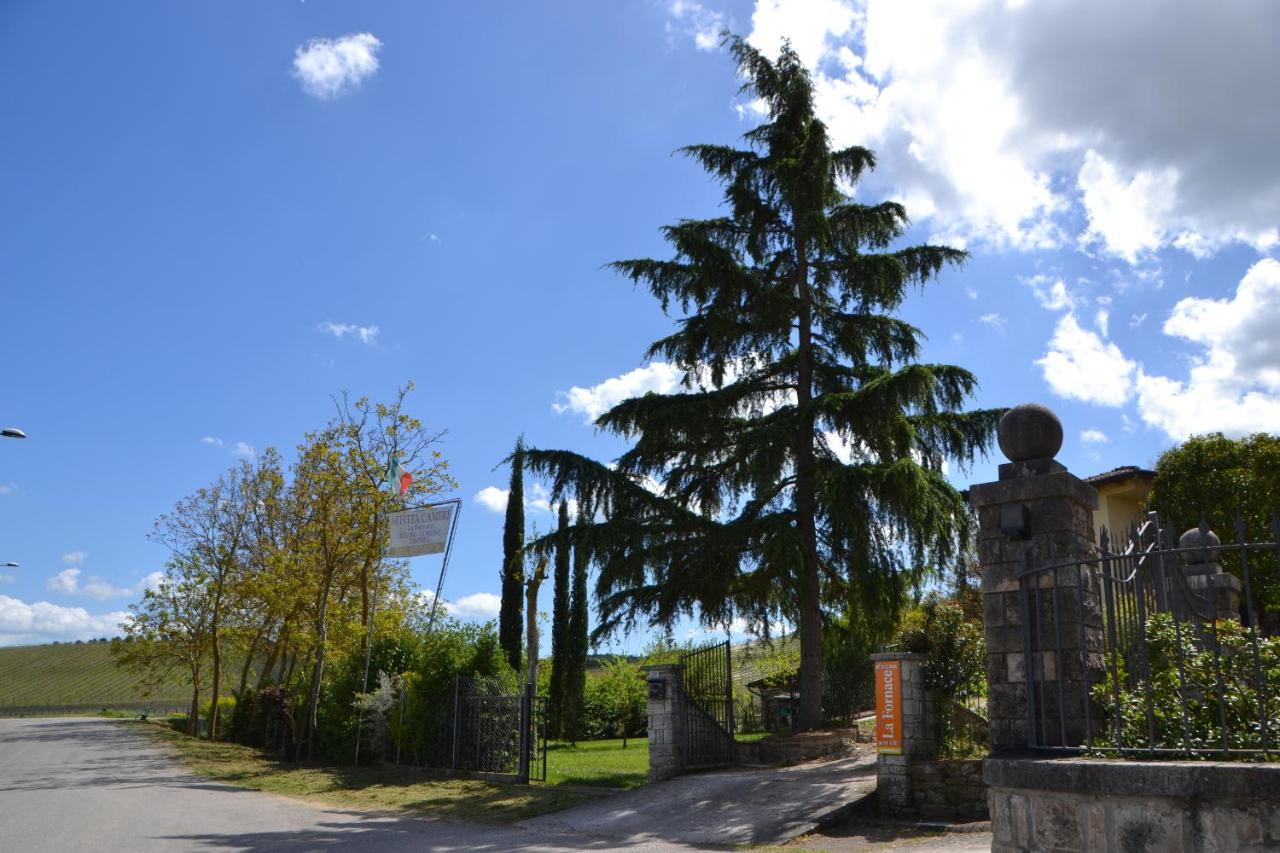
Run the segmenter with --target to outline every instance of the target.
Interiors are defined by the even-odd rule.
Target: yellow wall
[[[1125,480],[1106,484],[1098,488],[1099,498],[1099,507],[1094,513],[1095,536],[1100,540],[1101,529],[1105,526],[1109,532],[1112,550],[1122,550],[1127,541],[1130,525],[1142,523],[1145,519],[1144,504],[1150,490],[1150,482],[1144,478],[1134,477]]]

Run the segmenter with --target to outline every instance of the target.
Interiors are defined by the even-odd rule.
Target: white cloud
[[[570,412],[581,414],[587,423],[591,423],[602,414],[624,400],[648,393],[670,394],[680,389],[684,372],[674,365],[664,362],[654,362],[649,365],[606,380],[596,385],[585,388],[576,386],[556,394],[558,401],[552,404],[553,410],[559,414]]]
[[[500,489],[494,486],[487,486],[476,493],[473,499],[490,511],[496,513],[504,513],[508,502],[509,490]]]
[[[0,574],[0,582],[4,583],[8,583],[12,582],[16,579],[16,575],[8,573]]]
[[[541,483],[533,482],[526,487],[524,499],[525,508],[549,514],[558,513],[558,505],[552,506],[549,491]],[[505,513],[509,495],[509,490],[499,488],[495,486],[487,486],[476,493],[473,499],[491,512],[498,514]],[[570,517],[577,516],[577,500],[569,499],[568,506]]]
[[[224,447],[224,443],[222,439],[214,436],[206,436],[201,439],[201,443],[218,448]]]
[[[998,331],[1003,331],[1008,320],[998,313],[993,312],[979,316],[978,321]]]
[[[976,300],[979,298],[979,294],[977,290],[971,287],[965,287],[965,294],[968,298],[972,300]]]
[[[89,556],[88,553],[82,550],[76,550],[64,554],[60,557],[62,562],[70,564],[77,565],[85,562]]]
[[[296,49],[293,64],[293,74],[307,94],[323,100],[333,99],[353,92],[379,69],[377,54],[383,44],[374,36],[368,32],[346,35],[336,39],[315,38]]]
[[[1088,444],[1097,444],[1108,443],[1109,440],[1107,435],[1101,431],[1096,429],[1086,429],[1081,432],[1080,437],[1081,441]]]
[[[16,493],[18,489],[17,484],[12,482],[6,483],[0,482],[0,497],[7,496]]]
[[[480,592],[464,596],[452,602],[446,602],[448,611],[451,615],[459,618],[477,620],[487,620],[497,618],[500,609],[501,601],[500,596],[492,593]]]
[[[78,593],[79,585],[78,577],[82,571],[77,568],[69,568],[59,572],[46,581],[46,588],[51,591],[69,594]]]
[[[672,0],[667,7],[670,15],[678,22],[683,33],[692,37],[697,48],[704,51],[712,51],[718,48],[720,41],[720,34],[725,28],[725,16],[720,12],[711,10],[696,0]],[[668,23],[668,33],[673,28]]]
[[[1071,293],[1062,279],[1042,274],[1038,274],[1022,280],[1031,287],[1037,300],[1042,307],[1048,310],[1072,310],[1077,303],[1076,297]]]
[[[165,577],[165,573],[161,571],[153,571],[147,575],[140,581],[137,589],[139,593],[148,590],[154,591],[158,590]]]
[[[363,326],[363,325],[326,321],[318,324],[317,329],[322,332],[329,334],[336,338],[341,339],[348,336],[366,345],[372,346],[376,345],[380,330],[378,326],[374,325]]]
[[[1280,83],[1272,48],[1280,34],[1280,5],[1264,0],[1187,6],[1174,15],[1158,0],[1027,3],[1008,0],[756,0],[748,40],[771,55],[786,36],[814,75],[819,110],[837,145],[865,144],[879,153],[880,168],[865,181],[870,196],[903,199],[917,222],[927,222],[935,235],[959,243],[1021,248],[1084,244],[1130,262],[1170,245],[1200,256],[1236,241],[1264,250],[1280,242],[1275,213],[1280,201],[1280,172],[1272,168],[1280,111],[1262,108]],[[759,115],[758,105],[738,104],[739,113]],[[708,42],[695,27],[689,32],[701,47]],[[674,4],[683,9],[703,8],[690,2]]]
[[[1143,312],[1139,314],[1133,314],[1130,319],[1129,326],[1131,328],[1138,328],[1144,323],[1148,316],[1147,312]]]
[[[1049,344],[1048,352],[1035,363],[1041,366],[1044,378],[1054,393],[1061,397],[1115,407],[1125,404],[1131,397],[1133,390],[1133,378],[1137,365],[1125,357],[1117,345],[1104,339],[1096,333],[1082,328],[1072,313],[1068,313],[1059,320]]]
[[[133,596],[138,590],[127,587],[117,587],[100,578],[92,576],[85,582],[80,581],[81,569],[73,567],[60,571],[46,581],[46,588],[50,591],[70,595],[82,595],[101,600]]]
[[[256,448],[244,441],[237,441],[234,449],[231,450],[232,455],[249,460],[253,460],[257,458]]]
[[[1186,298],[1177,303],[1163,327],[1165,334],[1199,345],[1202,352],[1193,359],[1186,382],[1141,372],[1138,384],[1138,410],[1143,420],[1177,439],[1212,430],[1237,435],[1257,431],[1274,431],[1280,420],[1280,339],[1275,330],[1280,328],[1280,262],[1266,258],[1254,264],[1239,283],[1235,295],[1228,299]]]
[[[26,603],[19,599],[0,594],[0,647],[54,641],[85,640],[104,636],[108,637],[120,635],[120,624],[130,617],[124,610],[94,615],[80,607],[65,607],[47,602]]]

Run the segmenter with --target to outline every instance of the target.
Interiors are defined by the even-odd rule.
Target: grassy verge
[[[405,811],[453,820],[491,824],[504,824],[559,810],[602,796],[604,792],[568,788],[560,785],[515,785],[452,777],[439,772],[411,767],[346,767],[304,762],[284,762],[255,749],[235,744],[192,739],[161,725],[141,724],[157,739],[168,745],[196,773],[228,784],[308,800],[328,805],[365,810]]]
[[[552,785],[563,784],[625,788],[646,784],[648,772],[648,743],[645,738],[627,740],[625,749],[622,740],[582,741],[575,746],[565,742],[552,742],[547,745],[547,782]]]

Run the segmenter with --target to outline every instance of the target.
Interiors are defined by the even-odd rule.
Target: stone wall
[[[1101,851],[1191,853],[1223,853],[1280,849],[1280,765],[1201,762],[1146,762],[1093,759],[1030,759],[994,758],[986,760],[983,775],[988,785],[995,853],[1095,853]]]
[[[904,804],[887,801],[878,795],[877,802],[878,810],[887,815],[951,821],[975,821],[988,819],[987,787],[983,779],[983,759],[915,761],[908,765],[905,774],[909,782],[909,802]]]

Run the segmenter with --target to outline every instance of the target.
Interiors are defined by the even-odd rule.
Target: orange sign
[[[876,744],[878,753],[895,754],[902,754],[901,672],[900,661],[875,661],[876,700]]]

